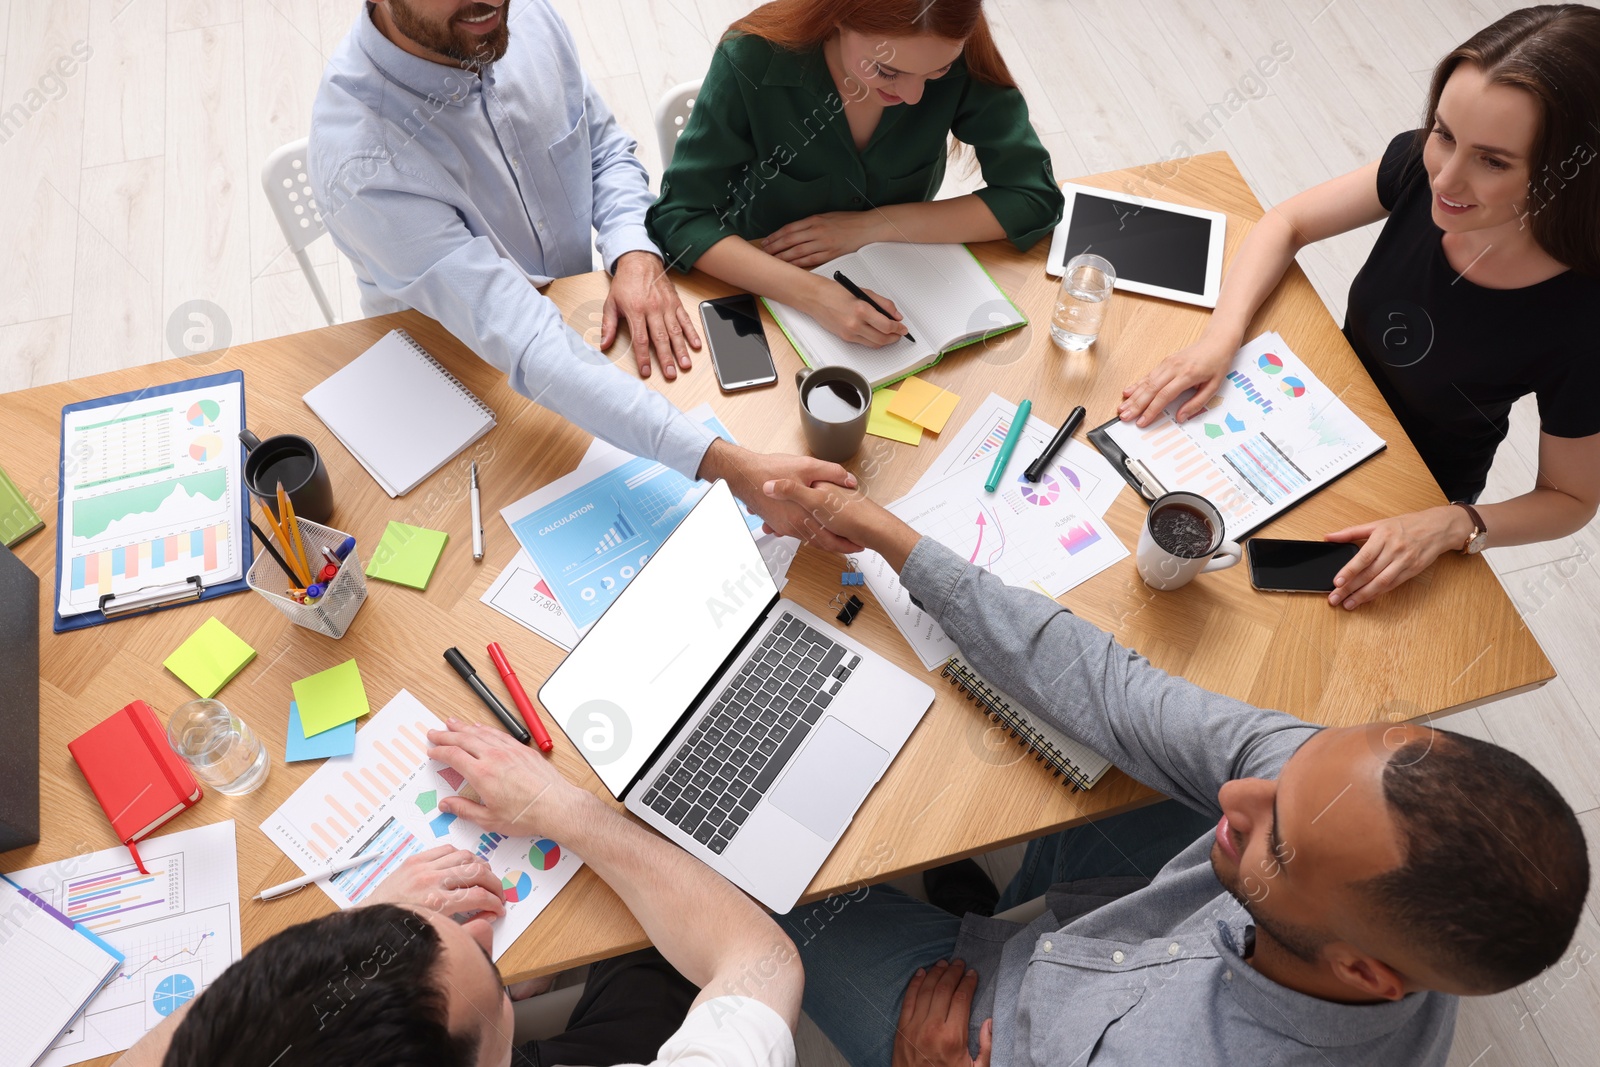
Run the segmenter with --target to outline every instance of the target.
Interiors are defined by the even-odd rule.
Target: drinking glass
[[[203,785],[225,795],[240,796],[252,792],[265,782],[270,766],[269,756],[265,747],[249,726],[217,700],[199,699],[184,704],[172,713],[167,725],[169,743]]]
[[[1051,325],[1051,336],[1056,346],[1069,351],[1084,351],[1095,341],[1103,323],[1116,278],[1115,270],[1107,260],[1097,255],[1085,254],[1073,257],[1067,264],[1063,275]]]

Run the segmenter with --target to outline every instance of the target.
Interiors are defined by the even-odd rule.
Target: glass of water
[[[1056,346],[1069,351],[1084,351],[1095,341],[1103,323],[1116,278],[1115,270],[1107,260],[1097,255],[1083,254],[1072,258],[1065,267],[1051,325],[1051,336]]]
[[[199,699],[184,704],[172,713],[167,725],[169,743],[203,785],[225,795],[242,796],[259,788],[266,780],[270,764],[266,748],[250,727],[217,700]]]

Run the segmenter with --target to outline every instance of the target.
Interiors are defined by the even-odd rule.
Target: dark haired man
[[[1498,993],[1537,976],[1565,953],[1584,904],[1590,877],[1584,837],[1571,809],[1536,769],[1501,747],[1419,725],[1323,728],[1209,692],[1165,673],[1047,597],[1002,583],[862,497],[775,481],[767,493],[805,508],[820,525],[883,554],[904,585],[990,682],[1208,821],[1205,833],[1174,844],[1159,858],[1092,870],[1080,853],[1094,826],[1035,842],[1002,907],[1049,891],[1047,911],[1028,927],[970,915],[963,920],[883,887],[844,907],[802,906],[782,918],[808,971],[805,1009],[856,1067],[1012,1067],[1077,1064],[1445,1064],[1459,996]]]
[[[635,957],[623,966],[598,965],[563,1037],[512,1049],[513,1008],[489,953],[492,937],[487,920],[504,912],[497,879],[472,855],[448,847],[411,858],[374,893],[377,902],[295,926],[261,943],[130,1051],[124,1067],[366,1067],[503,1067],[507,1065],[618,1064],[691,1059],[710,1067],[795,1067],[794,1032],[804,978],[793,945],[760,908],[711,869],[561,777],[552,761],[496,729],[450,721],[447,730],[430,732],[430,755],[459,770],[484,799],[484,806],[452,796],[440,807],[502,833],[547,833],[577,854],[622,898],[660,953],[653,963]],[[478,912],[462,924],[449,916]]]

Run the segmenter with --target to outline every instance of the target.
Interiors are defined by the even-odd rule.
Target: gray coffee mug
[[[795,379],[799,395],[801,420],[811,454],[820,459],[843,463],[857,453],[864,438],[871,408],[872,391],[869,382],[858,372],[840,365],[813,369],[805,367],[797,371]]]

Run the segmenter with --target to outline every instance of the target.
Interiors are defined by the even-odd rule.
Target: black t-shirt
[[[1431,218],[1432,192],[1421,160],[1422,137],[1413,130],[1393,138],[1380,164],[1376,191],[1389,216],[1368,259],[1351,284],[1344,333],[1449,500],[1469,499],[1482,490],[1496,449],[1508,430],[1509,411],[1517,398],[1535,392],[1543,432],[1560,437],[1585,437],[1600,432],[1600,280],[1568,271],[1535,285],[1513,290],[1485,289],[1452,270],[1442,248],[1442,233]]]

